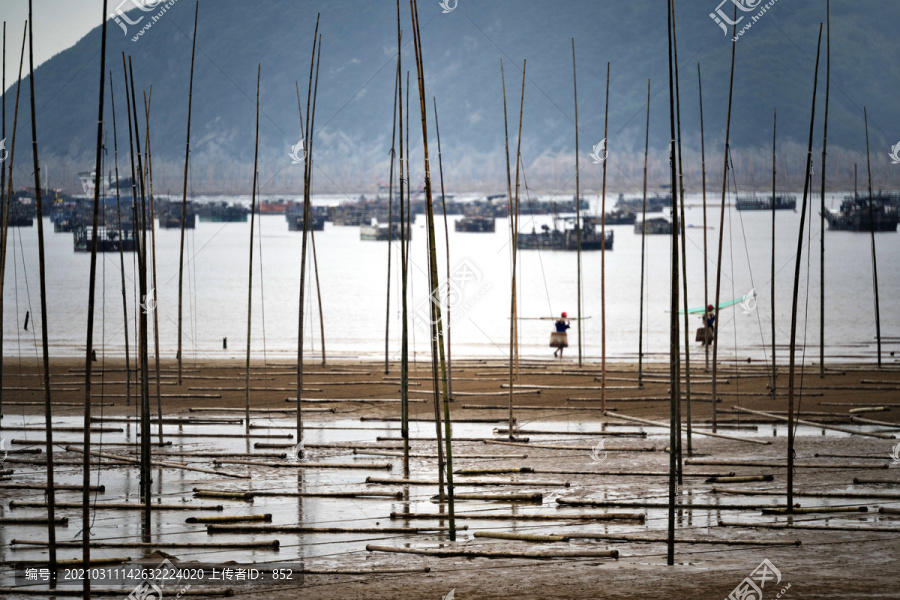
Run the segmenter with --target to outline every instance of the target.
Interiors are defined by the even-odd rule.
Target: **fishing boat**
[[[670,219],[663,216],[650,218],[640,221],[634,222],[634,233],[639,234],[644,233],[648,235],[662,234],[660,235],[672,234],[672,223]]]
[[[773,204],[771,197],[765,197],[759,198],[755,197],[738,197],[735,203],[736,210],[772,210]],[[774,210],[796,210],[796,197],[791,195],[775,195]]]
[[[183,209],[181,201],[157,201],[157,211],[160,228],[166,229],[175,228],[180,229]],[[184,208],[185,214],[185,229],[194,229],[196,225],[196,216],[192,201],[187,201]]]
[[[662,196],[656,193],[653,197],[648,197],[646,203],[646,212],[662,212],[663,209],[671,207],[672,201],[671,195]],[[620,194],[616,204],[616,209],[630,210],[634,212],[643,211],[644,205],[644,201],[642,197],[626,199],[623,194]]]
[[[578,227],[576,223],[577,217],[556,217],[553,228],[543,224],[540,233],[534,230],[530,233],[518,233],[516,245],[517,249],[525,250],[540,249],[573,251],[578,249]],[[600,234],[600,217],[582,217],[583,225],[581,236],[581,250],[599,250],[604,249],[613,250],[614,232],[610,231],[606,233],[605,238]],[[562,229],[557,225],[562,221]]]
[[[495,221],[494,217],[468,216],[456,221],[454,225],[457,232],[483,233],[495,231]]]
[[[607,225],[630,225],[635,223],[637,218],[636,214],[633,210],[626,208],[621,208],[617,206],[614,210],[606,214],[605,221]]]
[[[829,226],[829,230],[868,232],[873,229],[877,232],[890,232],[897,231],[898,221],[898,208],[892,205],[891,196],[880,192],[872,197],[871,204],[868,198],[858,195],[846,196],[842,202],[838,211],[826,209],[824,216]]]
[[[249,209],[239,203],[228,203],[224,201],[219,201],[215,202],[203,203],[197,206],[196,213],[200,221],[209,222],[246,222],[248,219]]]
[[[284,214],[289,204],[288,202],[282,199],[276,200],[264,200],[259,203],[258,208],[259,214]]]
[[[132,252],[136,250],[135,229],[125,229],[120,233],[118,229],[102,227],[97,228],[97,252],[116,252],[121,251]],[[80,227],[73,232],[74,252],[90,252],[92,248],[93,232],[93,227]]]
[[[383,241],[394,240],[399,241],[401,238],[401,228],[399,222],[392,222],[389,229],[387,223],[376,223],[360,226],[360,239],[371,241]],[[411,229],[408,223],[406,225],[406,240],[411,239]]]
[[[290,219],[288,219],[288,225],[289,231],[302,232],[304,229],[304,219],[302,214],[300,215],[295,215]],[[311,229],[314,231],[324,231],[325,219],[318,215],[313,214],[311,220]]]

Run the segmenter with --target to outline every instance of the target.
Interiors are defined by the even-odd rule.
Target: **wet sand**
[[[676,538],[763,541],[801,541],[801,546],[676,545],[676,566],[666,567],[665,544],[576,539],[554,545],[472,537],[477,530],[546,534],[571,532],[666,537],[665,508],[560,508],[555,498],[666,502],[667,476],[637,476],[638,472],[666,473],[669,463],[667,430],[602,416],[600,410],[600,365],[592,362],[580,369],[572,358],[521,362],[514,400],[518,426],[530,440],[528,447],[455,441],[453,469],[531,467],[536,473],[477,477],[536,481],[528,486],[467,487],[464,475],[454,476],[457,493],[544,493],[543,504],[520,505],[472,500],[456,502],[456,513],[477,512],[485,519],[458,519],[460,546],[514,549],[617,549],[619,559],[555,559],[551,560],[439,558],[365,551],[366,544],[435,548],[451,546],[445,533],[412,536],[259,534],[208,537],[214,540],[281,539],[278,555],[254,553],[253,562],[304,559],[305,569],[377,570],[431,567],[428,574],[306,575],[302,591],[290,585],[265,590],[271,598],[441,598],[454,589],[457,598],[724,598],[766,558],[781,571],[781,584],[767,583],[763,598],[773,597],[790,582],[782,598],[894,597],[900,538],[896,532],[762,529],[717,526],[719,521],[753,524],[784,523],[900,527],[900,515],[878,514],[878,507],[900,507],[899,491],[900,477],[889,467],[895,440],[851,435],[804,425],[797,429],[795,491],[859,494],[864,497],[794,498],[803,506],[866,506],[869,512],[787,516],[763,515],[758,511],[699,508],[677,510]],[[771,397],[765,364],[719,364],[718,433],[761,441],[767,445],[695,435],[678,501],[685,504],[784,504],[786,424],[734,411],[737,407],[770,412],[787,411],[787,366],[780,366],[776,397]],[[309,447],[309,462],[391,462],[392,470],[319,475],[314,471],[222,464],[222,471],[253,475],[250,481],[193,474],[163,477],[161,468],[154,494],[186,500],[198,482],[217,489],[346,490],[402,491],[404,500],[296,499],[255,498],[252,512],[272,512],[276,523],[395,527],[447,526],[446,520],[390,519],[390,512],[437,512],[436,486],[365,485],[365,476],[402,478],[402,460],[392,456],[352,454],[352,450]],[[323,366],[311,359],[306,362],[304,408],[329,408],[336,412],[303,412],[307,442],[372,441],[375,436],[399,437],[399,422],[362,420],[399,418],[400,402],[380,403],[371,400],[399,398],[399,365],[392,364],[386,377],[383,362],[335,361]],[[886,426],[851,423],[848,410],[865,405],[889,408],[859,417],[900,424],[900,372],[895,364],[880,371],[869,365],[834,365],[820,379],[816,365],[796,374],[797,397],[801,418],[867,432],[892,431]],[[244,409],[244,361],[184,362],[183,383],[178,387],[174,361],[163,362],[161,394],[220,397],[163,397],[164,417],[243,417],[242,411],[189,411],[196,408]],[[507,425],[509,365],[492,361],[456,360],[453,369],[453,437],[505,440],[493,430]],[[645,364],[643,390],[637,387],[637,364],[608,363],[606,398],[610,413],[667,422],[668,365]],[[42,425],[43,406],[37,364],[6,359],[4,364],[3,427]],[[290,409],[296,389],[296,365],[254,362],[251,369],[251,409]],[[81,360],[53,360],[51,374],[55,417],[75,422],[81,419],[84,383]],[[102,378],[95,372],[93,392],[111,405],[93,407],[94,416],[134,417],[135,398],[126,406],[123,363],[107,360]],[[412,437],[435,436],[429,364],[420,362],[409,370],[412,383],[410,413]],[[179,425],[166,425],[170,447],[153,449],[155,458],[181,451],[274,452],[253,447],[256,440],[178,438]],[[645,522],[540,521],[491,519],[491,513],[556,514],[603,512],[645,512]],[[692,418],[695,428],[707,430],[712,413],[710,375],[694,364]],[[121,489],[123,476],[136,479],[137,468],[110,467],[101,473],[109,489],[101,501],[136,501],[136,483]],[[293,434],[295,413],[251,413],[255,434]],[[4,560],[41,558],[40,552],[10,549],[10,538],[46,539],[45,527],[11,528],[2,541]],[[708,474],[773,475],[772,482],[705,483]],[[15,482],[41,483],[42,468],[8,462]],[[436,458],[411,458],[413,479],[436,478]],[[241,559],[240,554],[166,550],[185,560]],[[160,526],[169,540],[184,538],[183,513]],[[1,500],[40,500],[43,492],[0,489]],[[60,539],[70,539],[80,527],[80,508],[57,511],[73,521]],[[713,488],[773,491],[771,496],[713,494]],[[41,446],[42,433],[6,430],[3,438],[26,438]],[[80,470],[62,468],[56,482],[80,483]],[[690,461],[755,461],[768,466],[690,464]],[[435,441],[415,441],[411,445],[415,454],[435,453]],[[96,538],[129,538],[128,531],[115,533],[99,523]],[[41,509],[4,510],[3,516],[41,516]],[[179,458],[183,462],[212,469],[212,458]],[[224,504],[227,515],[246,508],[224,500],[193,500]],[[854,478],[879,478],[895,483],[854,485]],[[79,440],[81,433],[54,432],[55,440]],[[255,598],[262,589],[234,587],[237,594]],[[216,432],[243,432],[243,425],[212,427]],[[57,496],[58,501],[81,501],[79,492]],[[634,433],[635,437],[590,435],[601,432]],[[151,383],[151,415],[156,416],[155,385]],[[542,486],[539,482],[568,481],[569,487]],[[59,452],[56,459],[80,459],[80,454]],[[130,548],[124,555],[138,558],[143,551]],[[130,423],[126,439],[137,440]],[[77,549],[60,556],[77,558]],[[543,444],[572,449],[536,448]],[[477,454],[496,458],[465,458]]]

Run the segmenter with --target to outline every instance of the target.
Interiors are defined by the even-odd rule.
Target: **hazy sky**
[[[35,67],[58,53],[73,45],[93,28],[101,24],[103,1],[99,0],[33,0],[33,8],[36,31],[34,42]],[[14,83],[17,75],[24,24],[28,17],[28,0],[0,0],[0,20],[5,21],[7,25],[6,76],[7,88]],[[122,0],[108,0],[108,12],[113,12]],[[23,76],[28,70],[27,55],[23,67]],[[125,0],[126,8],[132,8],[131,0]]]

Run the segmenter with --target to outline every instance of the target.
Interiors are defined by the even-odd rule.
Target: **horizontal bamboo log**
[[[224,510],[223,505],[191,505],[186,503],[182,504],[161,504],[153,503],[152,510],[191,511],[205,510],[220,511]],[[143,510],[145,505],[137,503],[104,503],[98,502],[91,505],[93,509],[124,510]],[[19,501],[10,501],[9,508],[47,508],[47,504],[43,502]],[[57,509],[78,509],[82,508],[82,504],[78,502],[55,502],[54,505]]]
[[[44,451],[40,448],[21,448],[23,449],[8,450],[4,450],[5,454],[9,455],[10,454],[40,454]]]
[[[570,482],[552,481],[546,481],[518,480],[514,481],[494,480],[466,480],[459,483],[462,486],[527,486],[570,487]],[[366,483],[388,485],[438,485],[438,479],[410,479],[396,478],[366,477]]]
[[[8,484],[0,484],[0,489],[21,490],[46,490],[47,486],[43,484],[20,483]],[[54,491],[83,491],[83,486],[76,484],[54,484]],[[95,492],[105,493],[105,485],[91,485],[88,490]]]
[[[761,482],[770,482],[774,480],[774,476],[769,474],[764,475],[746,476],[713,477],[706,480],[705,483],[738,483]]]
[[[49,525],[49,518],[44,517],[20,518],[10,517],[0,517],[0,525],[40,525],[45,526]],[[55,525],[64,527],[68,526],[68,517],[57,517],[53,520]]]
[[[604,431],[600,432],[594,431],[564,431],[542,430],[515,429],[513,433],[524,435],[564,435],[587,436],[624,437],[639,437],[643,438],[647,436],[647,432],[618,432]],[[509,428],[494,428],[494,435],[509,434]]]
[[[291,497],[330,498],[380,499],[390,498],[393,499],[402,499],[404,493],[400,492],[386,492],[354,491],[339,492],[335,491],[331,492],[297,492],[275,491],[254,491],[255,496]]]
[[[243,424],[243,419],[239,418],[215,418],[211,417],[199,418],[166,417],[162,419],[162,424],[195,425],[232,424]],[[92,417],[90,422],[99,422],[103,423],[110,422],[117,422],[139,424],[141,419],[130,417]],[[160,423],[159,418],[151,418],[151,423],[156,424]]]
[[[543,494],[539,493],[513,494],[478,494],[454,493],[454,500],[476,500],[506,502],[518,502],[541,503],[543,500]],[[431,502],[440,501],[440,496],[432,496]]]
[[[581,470],[571,470],[555,469],[549,470],[539,469],[535,469],[535,473],[540,474],[588,475],[610,477],[620,476],[627,477],[669,477],[668,471],[603,471]],[[684,472],[682,477],[691,478],[706,478],[724,476],[732,476],[732,474],[701,472]]]
[[[508,532],[488,531],[478,531],[474,533],[474,538],[484,538],[543,543],[568,542],[570,537],[560,535],[552,535],[524,534]]]
[[[486,439],[483,437],[453,437],[452,442],[482,442]],[[436,437],[410,437],[409,442],[432,442],[436,440]],[[375,440],[380,442],[385,441],[392,441],[402,440],[403,438],[396,436],[377,436]],[[530,438],[515,438],[519,440],[527,442]]]
[[[277,434],[273,433],[243,434],[219,433],[189,433],[168,431],[163,434],[168,437],[191,438],[218,438],[241,439],[293,439],[293,434]],[[137,430],[136,435],[140,438],[141,432]]]
[[[842,498],[865,499],[895,499],[900,500],[900,493],[878,492],[806,492],[794,490],[793,495],[799,497],[824,498]],[[783,496],[786,492],[783,490],[746,490],[722,488],[713,488],[710,493],[717,494],[726,494],[756,496]]]
[[[672,399],[668,396],[642,396],[640,397],[618,398],[607,398],[606,402],[622,403],[647,402],[667,402]],[[599,398],[567,397],[566,402],[600,402]],[[711,402],[711,399],[695,398],[692,393],[692,400],[700,402]],[[716,400],[717,404],[723,402],[722,397]]]
[[[466,418],[453,418],[452,423],[487,423],[508,422],[508,418],[489,418],[470,417]],[[403,420],[399,417],[365,417],[358,418],[362,422],[400,422]],[[424,418],[416,418],[412,417],[407,420],[410,422],[418,422],[433,423],[435,419],[426,417]]]
[[[534,469],[530,467],[508,467],[504,468],[467,469],[454,470],[454,474],[458,474],[464,476],[489,475],[499,474],[520,473],[535,473]]]
[[[283,459],[287,457],[287,453],[271,453],[261,452],[257,453],[217,452],[167,452],[164,454],[159,454],[156,456],[165,457],[186,457],[209,458],[238,458]]]
[[[891,407],[881,406],[875,406],[871,407],[864,407],[856,408],[848,410],[848,413],[853,414],[857,414],[873,412],[886,412],[892,409]]]
[[[228,492],[207,490],[197,492],[196,487],[192,496],[196,498],[210,498],[227,499],[247,501],[252,502],[254,498],[254,494],[247,492]]]
[[[670,504],[663,502],[637,501],[615,501],[583,500],[556,498],[557,503],[564,506],[599,507],[610,508],[634,508],[657,509],[668,509]],[[753,505],[749,504],[729,505],[705,503],[693,503],[691,504],[675,504],[675,509],[682,510],[688,510],[695,509],[699,510],[746,511],[756,511],[769,508],[776,508],[776,505],[768,504],[763,505],[759,504]]]
[[[110,542],[91,538],[91,546],[97,548],[176,548],[205,549],[258,549],[265,548],[278,550],[280,542],[278,539],[246,542],[177,542],[169,541],[143,542],[136,541],[130,542]],[[11,545],[25,545],[37,547],[48,547],[48,542],[42,541],[20,540],[13,539]],[[83,545],[81,541],[57,541],[56,546],[62,548],[79,548]]]
[[[474,454],[460,454],[454,453],[454,459],[478,459],[489,460],[498,459],[524,459],[528,458],[528,454],[518,455],[496,455]],[[397,452],[377,450],[368,450],[353,448],[353,455],[361,455],[384,456],[400,458],[404,456],[402,452]],[[409,456],[415,458],[436,458],[439,456],[435,453],[416,453],[410,452]]]
[[[685,459],[685,465],[712,466],[731,466],[752,467],[775,468],[787,468],[787,464],[780,462],[746,461],[709,459]],[[826,469],[882,469],[889,468],[887,464],[883,465],[863,464],[825,464],[799,463],[795,462],[793,466],[797,468]]]
[[[278,468],[324,469],[378,469],[391,470],[392,466],[390,463],[311,463],[289,462],[269,462],[242,460],[234,460],[224,459],[222,460],[215,460],[213,464],[232,464]]]
[[[164,393],[160,394],[160,398],[190,399],[221,399],[221,394],[188,393]],[[122,393],[106,393],[102,394],[92,394],[92,398],[126,398],[126,394]],[[92,407],[97,405],[93,402],[92,402]]]
[[[249,476],[234,474],[221,471],[189,466],[165,461],[151,460],[149,464],[156,466],[179,469],[237,478],[249,478]],[[89,453],[93,456],[118,460],[132,464],[140,464],[140,460],[106,453],[98,451],[92,451]],[[79,448],[69,445],[64,448],[70,452],[74,452],[84,454],[83,448]]]
[[[452,396],[469,397],[494,396],[509,396],[510,392],[467,392],[455,391]],[[511,392],[515,395],[540,395],[541,391],[540,389],[518,389],[522,386],[516,385],[516,389]]]
[[[900,514],[900,508],[894,507],[880,507],[879,509],[879,513],[884,514]]]
[[[441,549],[408,548],[373,545],[366,545],[366,550],[370,552],[380,552],[413,554],[445,558],[450,557],[512,558],[537,559],[568,558],[618,558],[618,550],[595,550],[589,549],[567,550],[537,550],[515,551],[480,549],[473,548]]]
[[[207,386],[188,387],[188,391],[206,392],[211,391],[234,392],[240,392],[245,391],[249,388],[242,386],[223,387]],[[254,387],[250,386],[249,391],[254,392],[283,392],[296,391],[297,387]],[[323,390],[319,388],[303,388],[303,392],[322,392]]]
[[[762,445],[771,445],[771,441],[757,440],[749,438],[743,438],[708,432],[704,432],[699,430],[694,430],[694,433],[705,436],[731,440]],[[606,411],[605,415],[609,417],[663,428],[668,430],[670,425],[636,417],[617,414],[612,414]]]
[[[368,569],[364,570],[344,569],[304,569],[303,572],[306,575],[358,575],[373,576],[387,574],[429,573],[431,569],[427,567],[403,569]]]
[[[46,459],[31,459],[11,458],[6,459],[5,463],[14,464],[46,466]],[[105,466],[127,466],[135,463],[123,460],[116,460],[102,459],[104,460],[94,462],[94,464],[102,464]],[[83,460],[55,459],[54,466],[83,466]]]
[[[890,457],[887,458],[882,454],[875,455],[871,454],[851,454],[829,453],[815,453],[813,457],[844,458],[851,458],[875,460],[886,460]]]
[[[401,403],[401,399],[387,398],[348,398],[332,399],[310,398],[303,398],[304,404],[309,403]],[[425,399],[416,399],[410,398],[407,402],[416,403],[426,403]],[[296,397],[287,397],[284,402],[291,402],[296,403]]]
[[[288,407],[283,409],[273,408],[249,408],[250,412],[256,414],[295,414],[297,409]],[[193,412],[233,413],[239,413],[243,414],[246,410],[245,408],[208,408],[192,407],[187,410]],[[312,407],[303,407],[301,410],[302,413],[334,413],[336,409],[332,408]]]
[[[864,526],[836,525],[807,524],[803,523],[750,523],[730,522],[719,520],[717,526],[724,527],[739,527],[769,529],[797,529],[821,531],[838,531],[873,532],[885,532],[900,533],[900,527]]]
[[[314,534],[427,534],[448,531],[449,527],[423,527],[419,528],[377,527],[348,528],[342,527],[313,527],[286,525],[207,525],[207,534],[226,533],[291,533]],[[456,529],[468,529],[465,526]]]
[[[857,485],[878,484],[900,485],[900,480],[894,480],[875,478],[854,478],[853,483]]]
[[[71,588],[59,588],[47,589],[31,587],[0,587],[0,598],[5,594],[16,595],[42,596],[46,598],[61,596],[83,596],[83,591],[80,586]],[[214,598],[231,597],[235,594],[233,588],[224,588],[220,587],[214,588],[205,587],[186,589],[179,592],[179,597],[190,596],[205,596]],[[92,596],[111,596],[122,597],[124,592],[121,588],[97,588],[92,586],[90,592]],[[131,559],[123,559],[109,564],[117,564],[126,562]],[[95,566],[102,563],[95,563],[92,559],[91,564]],[[63,561],[58,561],[57,565],[63,565]],[[73,563],[64,566],[77,566]]]
[[[4,400],[4,406],[44,406],[44,401],[10,401]],[[54,400],[52,404],[55,407],[82,407],[84,406],[83,402],[59,402]],[[116,403],[108,402],[103,402],[101,403],[95,402],[90,403],[93,407],[110,406],[114,406]]]
[[[188,517],[185,521],[186,523],[219,524],[259,521],[272,522],[272,514],[266,513],[267,514],[245,515],[211,516],[212,517]]]
[[[453,514],[455,519],[487,520],[555,521],[566,521],[570,520],[583,521],[644,521],[646,517],[643,513],[574,513],[570,514],[554,513],[550,514],[544,513],[493,513],[483,512],[457,513]],[[413,520],[443,520],[448,518],[447,514],[435,513],[405,513],[391,512],[390,519]]]
[[[47,427],[6,425],[4,424],[2,429],[8,431],[43,432],[47,431]],[[122,433],[125,429],[114,427],[91,427],[89,432],[96,433]],[[75,427],[55,426],[51,429],[55,432],[75,432],[80,433],[84,432],[84,427]]]
[[[677,538],[673,541],[677,544],[696,545],[758,546],[801,546],[801,540],[743,540],[710,538],[700,539],[696,538],[690,539]],[[572,539],[591,539],[615,542],[644,543],[668,543],[667,537],[657,537],[637,536],[625,534],[591,533],[567,533],[566,535]]]
[[[856,423],[877,425],[889,428],[900,429],[900,424],[887,422],[879,420],[869,419],[855,416],[851,418],[851,422]]]
[[[762,509],[762,514],[808,514],[831,513],[862,512],[868,512],[868,507],[864,506],[844,507],[824,506],[826,507],[796,507],[789,510],[783,507]]]
[[[499,440],[483,440],[483,443],[490,444],[526,447],[534,449],[557,450],[593,451],[594,446],[586,445],[560,445],[536,444],[517,442],[511,442]],[[656,447],[612,447],[604,446],[603,452],[651,452],[656,451]]]
[[[798,419],[793,420],[798,424],[813,426],[813,427],[833,430],[851,434],[882,439],[895,439],[895,435],[872,432],[863,432],[843,427]],[[788,421],[788,417],[782,417],[769,413],[739,407],[735,407],[735,410],[744,413],[775,418],[782,421]]]

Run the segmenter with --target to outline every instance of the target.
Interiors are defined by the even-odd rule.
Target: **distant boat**
[[[194,211],[194,206],[192,201],[187,201],[183,208],[181,201],[157,201],[156,205],[159,224],[160,228],[167,229],[181,229],[182,211],[185,210],[185,229],[194,229],[196,226],[196,215]]]
[[[541,232],[537,232],[533,229],[531,233],[518,233],[516,245],[518,249],[525,250],[540,249],[573,251],[578,249],[578,229],[575,216],[554,219],[554,228],[543,224]],[[583,227],[581,234],[581,249],[586,251],[603,249],[612,250],[614,238],[614,231],[606,232],[605,239],[600,232],[600,219],[596,217],[582,217]],[[562,231],[557,226],[558,221],[564,222]]]
[[[469,232],[474,233],[495,232],[495,219],[492,217],[467,216],[455,222],[455,230],[458,232]]]
[[[640,221],[636,221],[634,225],[634,233],[639,234],[644,233],[648,235],[653,235],[662,234],[660,235],[672,234],[672,221],[665,217],[655,217]]]
[[[302,214],[300,215],[294,215],[288,219],[288,225],[289,231],[302,232],[304,229],[304,218]],[[324,231],[325,219],[318,215],[312,215],[311,222],[311,229],[314,231]]]
[[[874,230],[878,232],[892,232],[897,231],[898,221],[898,208],[892,205],[892,195],[880,193],[873,195],[871,207],[868,196],[846,196],[840,206],[840,211],[826,209],[824,216],[829,225],[829,230],[866,232],[871,231],[874,219]]]
[[[743,198],[739,197],[736,201],[735,205],[738,210],[772,210],[772,197],[745,197]],[[796,210],[796,196],[777,195],[775,198],[775,210]]]
[[[630,209],[624,209],[617,206],[614,210],[606,214],[605,221],[606,225],[623,225],[634,224],[637,217],[635,212]]]
[[[120,233],[117,229],[109,229],[105,227],[98,227],[97,234],[97,252],[117,252],[120,250],[128,252],[132,252],[136,250],[135,229],[130,229],[125,230]],[[92,248],[93,233],[93,227],[80,227],[73,232],[74,252],[90,252]]]
[[[196,213],[200,221],[209,222],[246,222],[248,219],[249,209],[239,203],[228,203],[224,201],[219,201],[200,204],[196,207]]]
[[[370,241],[382,241],[395,240],[399,241],[401,238],[401,228],[399,222],[392,222],[389,231],[387,223],[377,223],[369,225],[360,225],[360,239]],[[411,229],[408,222],[405,227],[407,240],[411,239]]]
[[[261,201],[257,207],[259,214],[283,214],[287,208],[289,203],[282,199],[272,201],[270,200]]]
[[[671,195],[661,196],[657,194],[652,197],[647,197],[647,212],[660,212],[665,208],[671,207],[672,201]],[[643,198],[630,198],[626,199],[623,194],[620,194],[616,204],[616,209],[627,209],[636,212],[643,212]]]

